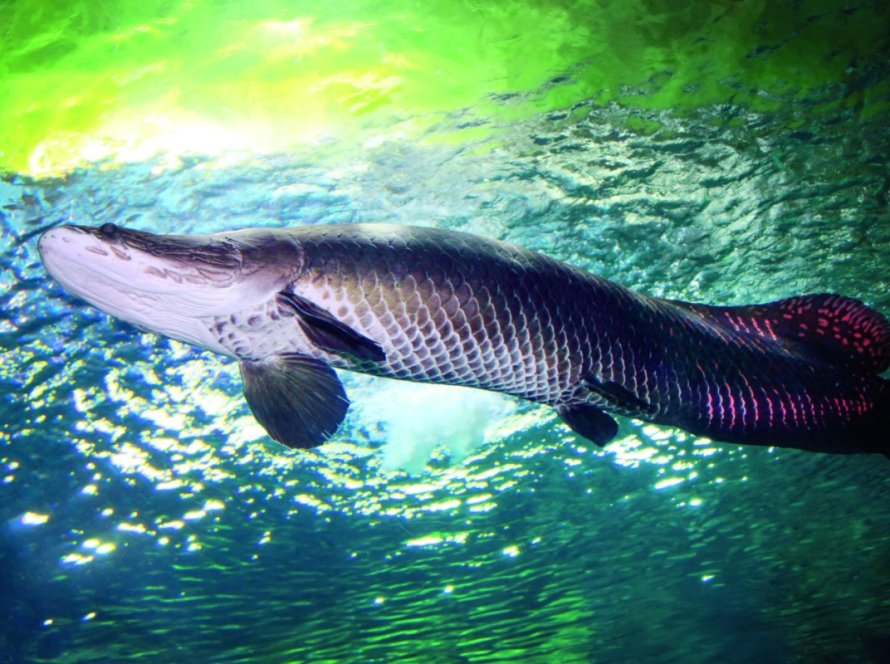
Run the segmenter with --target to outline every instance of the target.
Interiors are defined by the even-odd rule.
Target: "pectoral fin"
[[[342,385],[333,369],[324,362],[300,355],[288,354],[257,362],[242,361],[240,367],[243,380],[245,397],[254,416],[274,440],[293,448],[309,448],[322,444],[332,436],[344,418],[349,404]]]
[[[577,404],[560,406],[557,411],[567,425],[576,433],[600,446],[604,446],[614,438],[618,429],[618,424],[613,418],[594,405],[583,403]]]
[[[282,291],[278,296],[278,304],[297,316],[301,328],[311,342],[323,350],[340,355],[347,354],[363,360],[381,361],[385,359],[385,354],[380,345],[337,319],[329,312],[307,299],[293,293]]]

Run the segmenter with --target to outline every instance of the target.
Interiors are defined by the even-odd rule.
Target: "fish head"
[[[303,262],[300,247],[285,234],[273,229],[255,229],[210,235],[159,235],[109,224],[96,227],[65,225],[48,230],[41,237],[38,244],[41,259],[48,272],[68,291],[109,314],[147,330],[208,348],[205,319],[225,316],[263,305],[294,280],[299,273]]]

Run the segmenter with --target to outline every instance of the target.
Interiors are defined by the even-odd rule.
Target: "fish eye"
[[[113,238],[118,232],[118,228],[115,224],[111,223],[105,223],[99,227],[99,232],[104,236],[109,238]]]

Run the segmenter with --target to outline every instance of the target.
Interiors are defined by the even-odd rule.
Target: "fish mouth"
[[[254,293],[249,286],[245,287],[241,270],[241,253],[226,236],[167,236],[121,228],[111,224],[95,227],[67,225],[49,229],[38,240],[38,250],[45,269],[65,290],[108,314],[147,330],[158,332],[177,339],[201,345],[207,343],[206,330],[202,322],[205,317],[226,314],[234,308],[243,307],[245,299]]]
[[[82,229],[63,225],[46,231],[38,240],[38,249],[42,263],[49,274],[68,292],[83,299],[106,312],[121,316],[124,311],[123,302],[132,299],[128,294],[132,295],[140,292],[141,283],[136,274],[125,275],[121,267],[132,259],[118,257],[123,252],[117,247],[113,253],[107,245],[94,244]],[[133,309],[135,305],[131,300],[126,308]]]
[[[45,232],[38,241],[38,249],[42,262],[51,276],[69,291],[107,310],[110,301],[119,302],[125,297],[135,301],[140,308],[147,308],[151,299],[178,293],[192,292],[197,299],[200,294],[227,288],[241,277],[241,251],[225,238],[206,236],[168,236],[122,228],[112,224],[104,224],[97,227],[66,225],[53,228]]]

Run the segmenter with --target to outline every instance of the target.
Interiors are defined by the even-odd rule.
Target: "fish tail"
[[[786,431],[771,429],[768,437],[773,440],[783,436],[788,446],[836,452],[862,451],[880,453],[890,457],[890,380],[879,378],[890,366],[890,322],[878,311],[855,299],[832,294],[822,293],[798,296],[763,304],[735,306],[713,306],[674,301],[673,303],[741,337],[761,337],[781,354],[798,360],[806,360],[835,377],[812,376],[809,380],[821,393],[829,395],[841,385],[836,380],[847,383],[847,391],[838,393],[836,402],[843,405],[832,414],[833,422],[822,428],[808,430],[797,425]],[[850,421],[850,403],[855,403],[856,416]],[[870,410],[861,413],[859,403]]]

